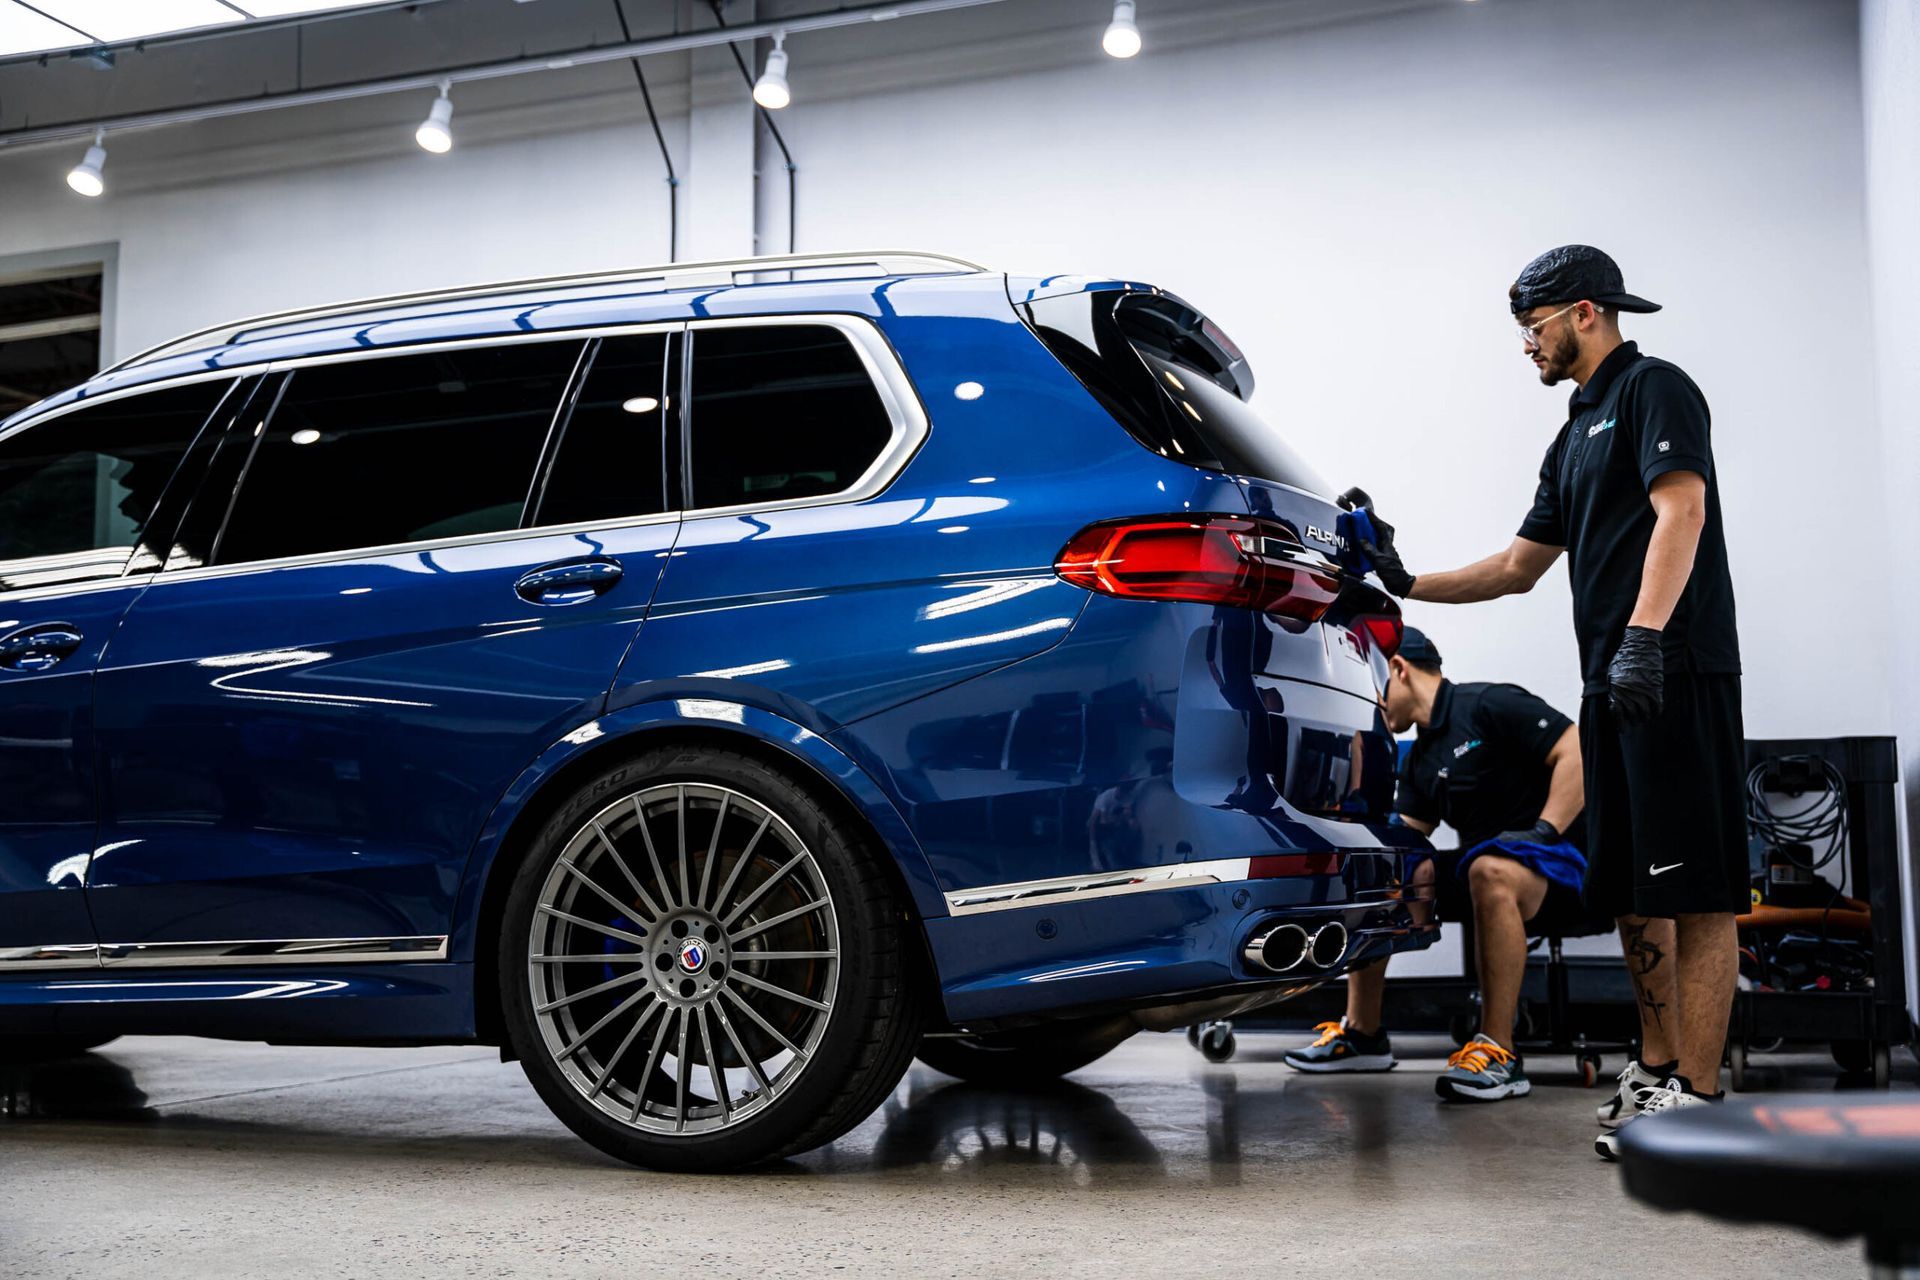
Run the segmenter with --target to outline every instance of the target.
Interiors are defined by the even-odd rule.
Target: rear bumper
[[[1395,952],[1425,948],[1439,936],[1437,923],[1416,923],[1402,888],[1406,852],[1394,850],[1345,851],[1336,858],[1302,854],[1300,868],[1259,858],[1184,863],[949,893],[950,917],[926,922],[948,1018],[956,1025],[978,1029],[1268,990],[1279,1000]],[[1315,925],[1338,920],[1352,939],[1339,964],[1275,975],[1250,964],[1242,952],[1249,937],[1284,922]]]

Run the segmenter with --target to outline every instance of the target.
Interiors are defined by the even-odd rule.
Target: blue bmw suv
[[[291,1044],[498,1044],[572,1130],[614,1156],[659,1169],[727,1169],[828,1143],[870,1114],[915,1057],[959,1077],[1030,1081],[1083,1066],[1141,1027],[1167,1029],[1281,1000],[1360,963],[1433,940],[1403,894],[1403,859],[1423,841],[1389,820],[1395,756],[1375,701],[1400,618],[1351,553],[1327,486],[1247,407],[1252,372],[1219,327],[1168,292],[1116,279],[1011,277],[936,254],[880,253],[740,261],[497,284],[267,316],[196,333],[139,355],[0,424],[0,1060],[76,1053],[123,1034],[190,1034]]]

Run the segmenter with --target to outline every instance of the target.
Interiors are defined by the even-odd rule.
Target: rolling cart
[[[1898,753],[1891,736],[1797,740],[1750,740],[1747,745],[1749,825],[1754,837],[1754,907],[1741,918],[1742,980],[1733,1011],[1727,1059],[1732,1089],[1748,1087],[1750,1055],[1782,1042],[1825,1042],[1840,1069],[1870,1077],[1875,1087],[1887,1087],[1893,1050],[1912,1041],[1912,927],[1917,903],[1915,858],[1900,843]]]

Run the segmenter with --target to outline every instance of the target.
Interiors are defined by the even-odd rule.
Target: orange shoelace
[[[1313,1029],[1320,1034],[1313,1047],[1322,1047],[1339,1038],[1343,1031],[1343,1024],[1338,1021],[1318,1023]]]
[[[1491,1064],[1505,1065],[1513,1060],[1514,1055],[1496,1044],[1482,1040],[1473,1040],[1452,1054],[1448,1060],[1448,1068],[1460,1068],[1472,1073],[1482,1073]]]

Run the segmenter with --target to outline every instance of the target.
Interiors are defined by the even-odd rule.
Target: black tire
[[[574,1133],[609,1155],[654,1170],[719,1173],[781,1158],[831,1142],[868,1118],[902,1077],[920,1038],[925,1012],[907,913],[872,838],[832,810],[796,780],[748,756],[718,748],[689,746],[653,749],[588,781],[543,826],[514,876],[502,925],[499,972],[506,1033],[537,1093]],[[576,837],[588,839],[587,821],[623,803],[640,813],[638,798],[674,783],[727,792],[775,816],[813,858],[806,867],[828,899],[838,957],[823,987],[811,990],[831,1005],[804,1061],[794,1054],[749,1115],[708,1132],[660,1132],[611,1116],[568,1077],[543,1033],[530,974],[534,924],[543,886],[565,880],[559,861]],[[723,1013],[732,999],[743,1036],[753,1038],[738,1001],[717,990],[710,1002],[718,1015],[671,1009],[661,996],[662,1027],[678,1015],[683,1029],[698,1016],[735,1036]],[[743,949],[727,974],[716,945],[707,979],[716,990],[734,982],[753,954]],[[733,1069],[723,1044],[711,1065],[721,1077]],[[678,1116],[687,1117],[687,1066],[683,1062]],[[660,1078],[652,1074],[633,1090],[637,1105]],[[673,890],[658,877],[653,884],[665,903]],[[666,1059],[647,1058],[648,1073]],[[698,1044],[686,1040],[689,1063]],[[636,974],[656,968],[643,961]]]
[[[0,1038],[0,1065],[15,1065],[57,1061],[77,1057],[114,1041],[117,1036],[18,1036],[11,1035]]]
[[[972,1083],[1006,1089],[1019,1089],[1054,1081],[1105,1056],[1139,1029],[1131,1019],[1103,1018],[1059,1022],[1036,1027],[980,1035],[924,1037],[916,1053],[919,1061],[939,1072]]]
[[[1862,1039],[1835,1040],[1830,1046],[1831,1055],[1838,1068],[1849,1074],[1864,1074],[1871,1070],[1873,1063],[1873,1047],[1870,1041]]]

